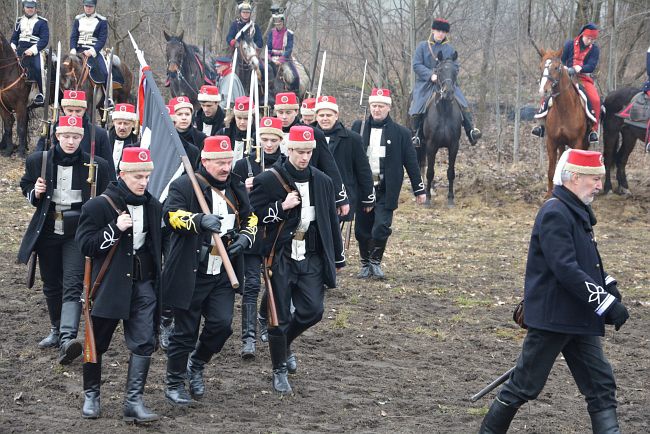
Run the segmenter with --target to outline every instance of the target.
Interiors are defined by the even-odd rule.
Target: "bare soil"
[[[405,185],[384,263],[386,281],[357,281],[358,256],[353,242],[347,267],[342,271],[339,287],[327,293],[325,318],[295,343],[300,369],[290,380],[296,394],[282,398],[272,393],[268,348],[261,344],[255,362],[243,362],[239,356],[239,297],[233,336],[206,369],[207,394],[199,406],[185,410],[171,409],[164,397],[165,353],[156,352],[145,393],[146,404],[162,415],[162,420],[142,429],[151,432],[241,432],[254,433],[353,432],[374,433],[413,432],[460,433],[476,432],[495,392],[473,404],[468,398],[514,364],[525,332],[512,323],[511,310],[521,297],[526,256],[531,227],[545,190],[545,168],[539,165],[538,142],[525,138],[518,165],[507,151],[497,165],[495,144],[488,139],[474,149],[463,141],[457,166],[456,208],[446,207],[446,151],[441,152],[436,170],[438,183],[431,208],[417,207]],[[2,321],[0,345],[0,432],[134,432],[137,428],[124,424],[121,419],[128,355],[119,329],[104,360],[104,382],[102,386],[102,418],[95,421],[81,420],[82,386],[81,361],[63,368],[57,364],[55,350],[39,350],[36,345],[50,327],[39,281],[31,291],[24,287],[25,266],[14,264],[18,245],[33,211],[18,190],[23,161],[0,158],[0,310]],[[603,344],[614,369],[618,383],[619,415],[623,433],[650,432],[648,377],[650,370],[650,279],[648,275],[650,160],[639,147],[630,158],[629,174],[632,197],[611,195],[598,198],[594,206],[599,222],[595,229],[606,268],[616,278],[632,317],[618,333],[608,328]],[[574,433],[591,431],[586,406],[562,360],[558,360],[541,397],[522,408],[512,424],[512,433]]]

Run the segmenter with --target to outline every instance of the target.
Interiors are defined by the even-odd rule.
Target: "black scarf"
[[[117,185],[120,193],[126,204],[134,206],[139,206],[148,203],[150,195],[146,190],[145,194],[141,196],[135,195],[128,187],[124,181],[121,178],[117,180]]]
[[[302,124],[298,116],[296,116],[296,117],[292,123],[287,127],[282,127],[282,129],[284,133],[288,133],[293,126],[296,125],[302,125]]]
[[[177,129],[179,136],[183,142],[188,143],[195,145],[194,140],[193,129],[192,125],[185,130],[184,131]]]
[[[197,111],[197,124],[202,124],[211,125],[220,124],[223,122],[224,118],[223,110],[219,106],[215,114],[215,115],[211,117],[207,117],[204,112],[202,108]]]
[[[223,182],[216,179],[210,174],[204,166],[199,167],[199,173],[206,179],[211,186],[219,190],[224,190],[230,186],[231,182],[231,176],[229,175],[227,179]]]
[[[65,153],[61,147],[60,143],[57,143],[55,147],[54,156],[54,164],[62,166],[71,166],[75,164],[80,161],[82,154],[81,145],[71,154]]]
[[[133,132],[123,139],[118,137],[115,130],[115,127],[112,127],[109,131],[109,142],[112,146],[114,144],[116,140],[120,140],[124,142],[124,147],[128,147],[131,145],[138,143],[138,139],[136,134],[134,133]]]
[[[388,116],[384,119],[380,121],[375,121],[373,117],[371,115],[370,120],[370,127],[373,128],[383,128],[387,124],[389,120],[389,116]]]
[[[308,182],[310,178],[311,174],[310,166],[303,170],[300,170],[294,167],[287,157],[284,163],[284,167],[288,173],[293,179],[296,182]]]
[[[268,167],[276,163],[281,156],[282,154],[279,147],[278,148],[273,154],[264,153],[264,165]]]
[[[330,130],[322,130],[326,137],[330,137],[337,134],[343,127],[342,123],[338,120]]]

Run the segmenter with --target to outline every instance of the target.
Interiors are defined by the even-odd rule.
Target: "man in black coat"
[[[287,374],[296,372],[296,358],[290,347],[296,338],[321,320],[324,309],[324,294],[326,286],[332,288],[336,287],[336,271],[346,265],[334,198],[334,187],[330,178],[309,164],[315,144],[313,128],[299,125],[291,128],[287,143],[288,157],[254,178],[251,196],[251,204],[259,215],[262,223],[267,226],[263,253],[270,268],[270,279],[275,301],[279,326],[269,329],[269,347],[273,368],[273,387],[280,394],[292,393]],[[292,301],[296,311],[291,313]]]
[[[124,148],[139,147],[139,140],[135,130],[136,123],[138,122],[138,117],[136,113],[136,109],[134,105],[125,103],[116,104],[111,116],[114,123],[108,133],[114,167],[118,169]]]
[[[622,297],[613,278],[605,273],[592,230],[596,220],[590,205],[596,194],[602,189],[602,176],[605,172],[601,153],[592,151],[568,150],[561,157],[555,173],[553,195],[542,207],[536,218],[531,237],[526,268],[524,305],[525,309],[524,322],[528,329],[516,367],[494,401],[481,426],[481,433],[505,433],[520,406],[539,396],[558,355],[562,354],[580,391],[585,397],[594,433],[620,433],[616,412],[616,385],[612,369],[603,352],[600,336],[604,336],[604,324],[613,324],[618,331],[630,316],[621,301]]]
[[[124,420],[128,422],[147,422],[158,420],[159,416],[149,410],[143,403],[143,395],[152,356],[155,349],[158,305],[160,297],[161,263],[161,204],[146,189],[153,166],[149,151],[143,148],[131,147],[125,149],[120,162],[119,180],[110,184],[102,195],[86,203],[83,207],[76,239],[83,254],[93,259],[92,282],[101,281],[94,294],[91,314],[97,354],[97,363],[84,362],[83,369],[84,404],[82,410],[82,418],[97,419],[100,414],[100,393],[102,357],[107,350],[116,327],[122,319],[125,339],[130,356],[124,405]],[[109,261],[105,273],[100,275],[105,261]]]
[[[235,292],[223,267],[222,259],[215,250],[213,234],[218,234],[228,248],[228,255],[231,260],[241,259],[243,250],[253,245],[257,231],[257,219],[250,206],[246,190],[239,177],[231,173],[233,151],[228,136],[213,136],[207,138],[202,153],[201,166],[196,175],[208,206],[212,213],[204,214],[195,195],[191,180],[185,174],[172,183],[163,210],[164,222],[172,229],[171,248],[165,260],[165,268],[163,274],[163,296],[167,305],[173,308],[175,323],[167,352],[166,397],[173,405],[189,405],[193,399],[202,399],[205,389],[203,375],[204,368],[214,354],[220,351],[231,334]],[[189,375],[190,395],[185,389],[185,380]],[[199,332],[202,315],[205,319],[203,329]]]
[[[87,108],[86,95],[84,91],[65,90],[60,103],[65,116],[78,117],[83,119],[83,127],[84,131],[82,140],[80,146],[82,151],[86,153],[91,153],[91,127],[90,120],[87,114]],[[105,160],[109,165],[111,180],[115,180],[115,169],[112,156],[112,149],[110,145],[107,131],[99,126],[95,125],[95,154]],[[38,141],[35,151],[44,151],[45,140],[42,136]],[[55,135],[52,141],[53,146],[57,144],[58,140]],[[58,123],[53,126],[58,127]]]
[[[202,107],[194,114],[194,123],[197,129],[202,132],[207,136],[212,136],[217,135],[219,130],[221,130],[224,126],[225,113],[219,104],[221,100],[221,95],[217,86],[205,85],[200,88],[197,99]]]
[[[359,245],[361,268],[358,278],[368,278],[372,276],[381,279],[385,277],[381,267],[381,263],[388,239],[392,232],[391,228],[394,211],[397,209],[399,196],[404,176],[404,168],[407,172],[417,204],[423,204],[426,198],[424,185],[422,181],[415,150],[412,144],[409,130],[393,121],[389,114],[392,102],[389,89],[374,88],[368,100],[371,113],[361,132],[364,150],[369,159],[376,195],[375,208],[370,212],[356,212],[355,236]],[[359,132],[361,127],[361,121],[355,121],[351,130]]]
[[[310,162],[310,164],[326,174],[332,179],[335,187],[335,202],[337,207],[337,211],[340,216],[345,216],[349,213],[350,209],[349,201],[342,178],[333,156],[328,147],[324,134],[319,129],[315,129],[314,132],[316,144]],[[294,126],[299,125],[303,125],[298,117],[299,109],[298,99],[295,93],[291,92],[276,94],[274,109],[276,116],[282,120],[285,141],[281,146],[281,150],[283,154],[287,155],[286,144],[290,129]]]
[[[346,129],[339,119],[339,109],[335,98],[331,96],[320,96],[315,108],[318,125],[325,135],[326,140],[340,172],[349,198],[350,206],[350,211],[347,216],[341,218],[342,221],[351,221],[357,210],[362,210],[367,213],[371,211],[375,202],[375,195],[371,169],[362,144],[361,136],[356,132]]]
[[[187,155],[195,170],[199,167],[201,150],[203,149],[204,141],[207,136],[201,131],[196,128],[192,125],[192,119],[194,107],[187,96],[180,96],[171,99],[168,105],[174,108],[174,124]]]
[[[228,136],[233,146],[233,165],[245,156],[250,154],[254,148],[255,144],[255,131],[254,118],[251,116],[251,142],[249,146],[246,142],[248,123],[248,118],[249,108],[254,111],[255,107],[254,101],[247,96],[241,96],[235,100],[233,108],[233,117],[227,122],[228,126],[221,129],[217,134]]]
[[[26,159],[25,172],[20,182],[22,192],[36,209],[21,244],[18,255],[18,262],[27,263],[32,252],[36,252],[51,325],[50,334],[38,344],[40,348],[60,346],[59,363],[67,365],[82,353],[82,345],[77,339],[81,310],[81,299],[84,271],[84,259],[74,238],[83,204],[91,198],[91,188],[87,181],[89,169],[90,155],[82,151],[80,145],[84,132],[81,118],[62,116],[56,128],[57,144],[48,151],[34,152]],[[96,171],[96,192],[101,193],[109,183],[111,173],[107,162],[100,157],[95,157]],[[45,179],[41,177],[42,166],[46,165]]]

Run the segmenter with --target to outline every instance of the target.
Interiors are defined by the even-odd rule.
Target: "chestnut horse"
[[[576,89],[574,80],[569,76],[568,68],[561,63],[560,59],[561,51],[541,50],[542,58],[541,66],[543,71],[539,91],[545,98],[552,97],[552,104],[546,117],[546,131],[545,135],[548,160],[548,186],[545,198],[550,198],[553,186],[553,178],[558,159],[567,147],[579,149],[587,149],[589,144],[587,135],[588,131],[587,118],[581,98]]]
[[[4,130],[0,144],[0,149],[4,156],[10,156],[14,150],[14,144],[12,140],[14,122],[17,121],[17,129],[19,144],[17,151],[20,156],[24,157],[27,153],[28,129],[29,112],[28,108],[29,96],[32,86],[26,82],[26,73],[9,43],[0,31],[0,117],[3,123]]]

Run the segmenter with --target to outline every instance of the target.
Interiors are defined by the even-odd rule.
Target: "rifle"
[[[471,402],[475,402],[494,389],[503,383],[509,378],[510,374],[514,371],[515,367],[510,368],[510,369],[494,380],[487,386],[476,394],[471,397],[470,400]]]
[[[267,258],[264,259],[263,267],[263,277],[267,293],[267,308],[268,328],[274,328],[279,326],[279,322],[277,314],[277,310],[271,281],[271,275],[272,273],[270,269],[272,265],[272,256],[269,264]],[[278,229],[281,230],[281,227]]]
[[[83,312],[85,324],[84,345],[84,363],[97,363],[96,344],[93,329],[91,314],[91,304],[93,293],[93,289],[91,285],[92,271],[92,257],[85,256],[85,261],[83,286],[84,292],[84,299]],[[90,161],[88,165],[88,177],[87,181],[90,185],[90,199],[96,197],[96,171],[95,162],[96,140],[95,110],[97,99],[97,87],[93,87],[93,94],[92,103],[90,114],[90,131],[91,135],[90,140],[91,145],[90,154]]]
[[[313,88],[318,60],[320,49],[320,41],[318,41],[316,50],[315,55],[313,61],[310,78],[310,86],[306,96],[310,98],[313,97]]]
[[[113,48],[111,48],[110,53],[108,67],[107,65],[108,71],[108,77],[107,82],[109,85],[105,92],[104,99],[104,106],[103,110],[102,123],[104,127],[108,122],[108,113],[110,110],[109,101],[110,97],[110,93],[112,93],[112,78],[113,56]]]

